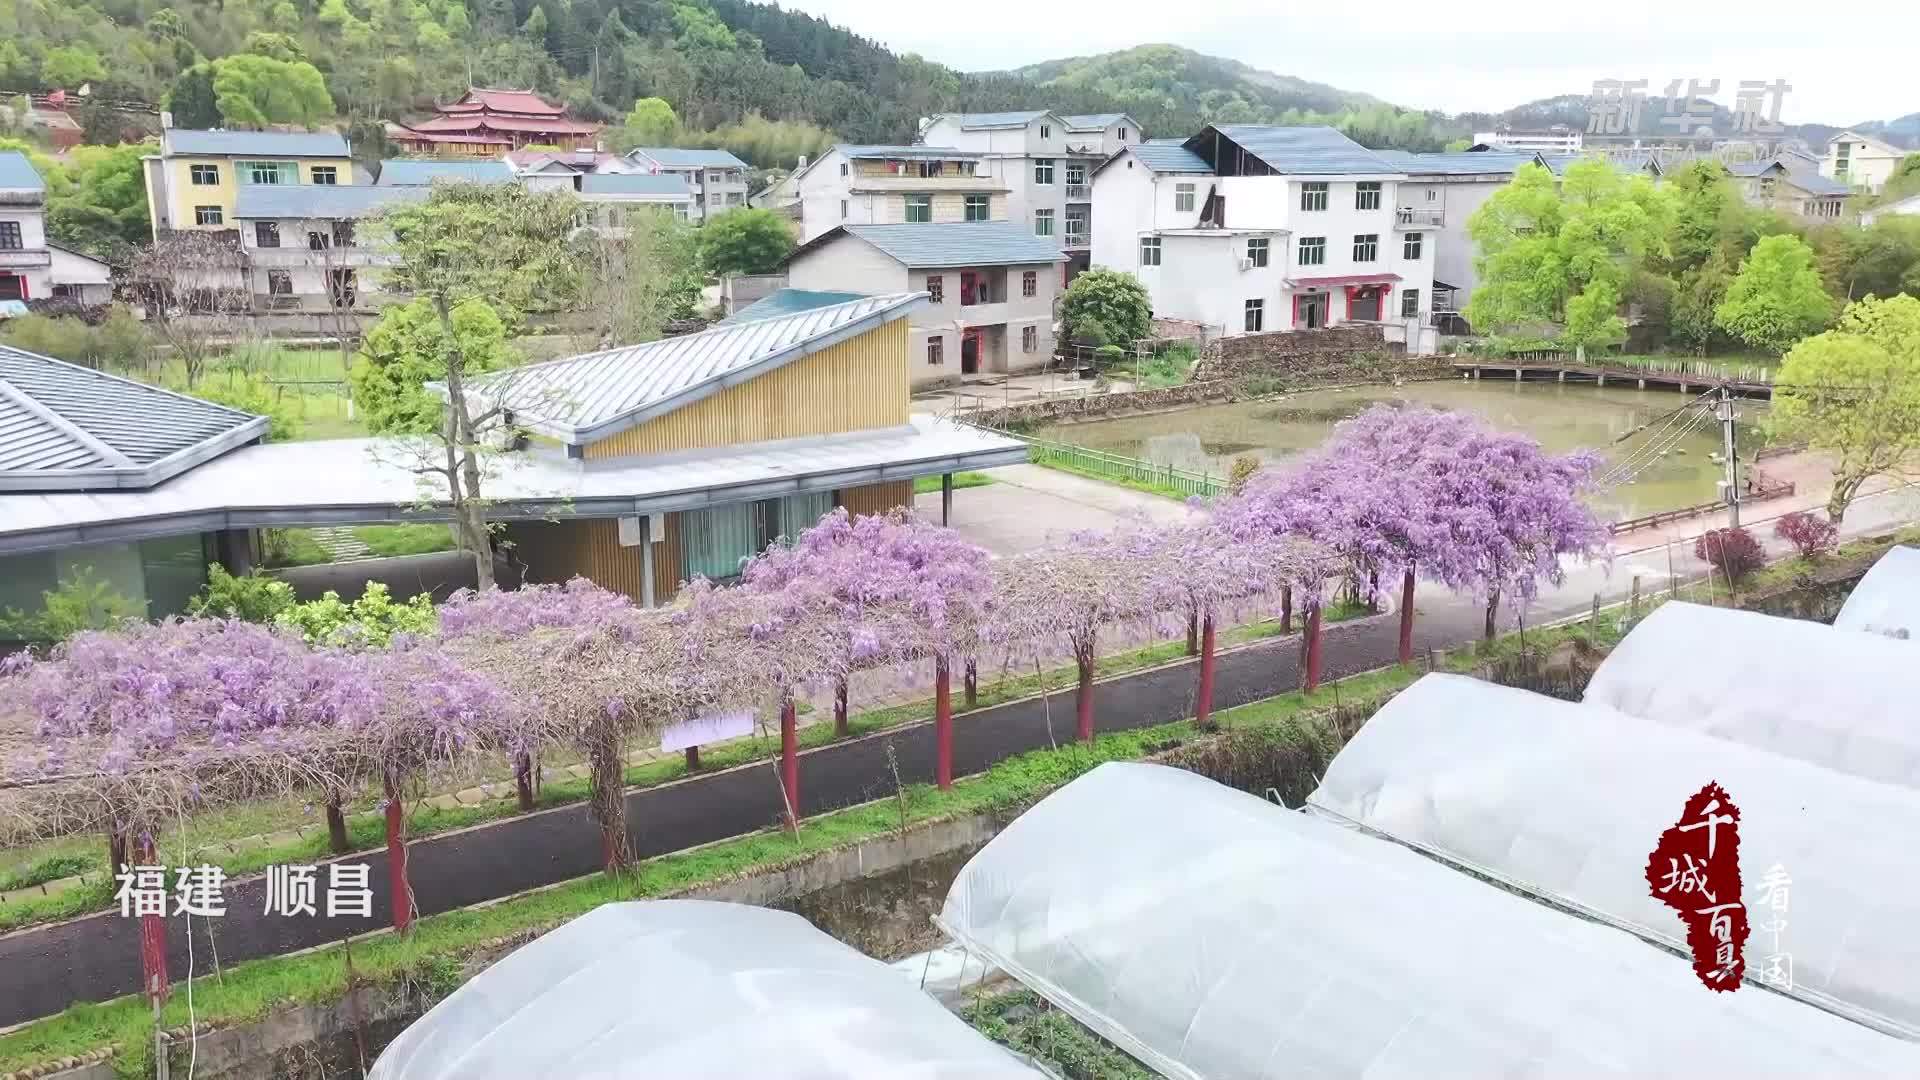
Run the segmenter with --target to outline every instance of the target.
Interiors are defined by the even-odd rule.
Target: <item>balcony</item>
[[[368,247],[334,247],[326,249],[316,249],[303,246],[285,246],[274,248],[249,248],[245,251],[251,266],[270,269],[308,269],[362,267],[388,267],[400,264],[397,255]]]
[[[1065,197],[1068,202],[1083,202],[1090,201],[1091,193],[1090,185],[1083,183],[1079,184],[1069,183],[1065,185]]]
[[[960,309],[960,322],[967,327],[1005,324],[1008,319],[1008,304],[1004,301],[963,304]]]
[[[1088,250],[1090,246],[1090,234],[1083,232],[1076,232],[1070,231],[1065,233],[1062,239],[1062,249],[1069,251],[1081,251]]]
[[[1418,229],[1443,227],[1445,223],[1445,215],[1443,209],[1425,209],[1401,208],[1396,211],[1394,227],[1398,229]]]
[[[50,266],[51,261],[49,250],[42,249],[0,249],[0,268],[34,268]]]

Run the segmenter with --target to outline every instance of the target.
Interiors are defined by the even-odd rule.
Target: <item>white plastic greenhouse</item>
[[[658,901],[606,904],[512,953],[454,992],[399,1036],[368,1073],[370,1080],[524,1080],[531,1077],[614,1078],[712,1077],[847,1078],[875,1077],[1034,1080],[1045,1075],[973,1030],[893,970],[824,934],[793,914],[758,907],[697,901]]]
[[[1860,776],[1920,789],[1920,728],[1915,711],[1920,702],[1920,645],[1804,621],[1671,601],[1659,607],[1630,632],[1594,672],[1583,700],[1670,726],[1687,728]]]
[[[1688,798],[1710,781],[1719,782],[1740,809],[1740,866],[1752,933],[1745,951],[1749,979],[1764,975],[1768,955],[1785,957],[1774,970],[1791,974],[1794,996],[1905,1037],[1920,1038],[1920,879],[1907,842],[1920,834],[1920,794],[1590,705],[1573,704],[1461,676],[1436,674],[1421,679],[1374,715],[1335,759],[1308,804],[1315,810],[1378,832],[1524,890],[1556,901],[1685,952],[1685,929],[1671,909],[1651,896],[1643,871],[1661,832],[1675,825]],[[1762,884],[1775,865],[1791,882],[1775,892]],[[1763,928],[1777,918],[1786,924],[1776,942]]]
[[[1142,764],[1105,764],[1054,793],[1007,827],[961,870],[938,920],[945,931],[1167,1076],[1182,1078],[1516,1076],[1920,1075],[1920,1048],[1767,991],[1713,994],[1699,985],[1686,961],[1627,934],[1514,895],[1389,841],[1279,807],[1181,770]]]
[[[1865,631],[1908,640],[1920,637],[1920,548],[1897,545],[1885,553],[1853,588],[1833,624],[1838,629]]]

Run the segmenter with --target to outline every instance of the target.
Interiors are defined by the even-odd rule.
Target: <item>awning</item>
[[[1442,281],[1438,279],[1434,279],[1432,283],[1432,288],[1436,291],[1457,291],[1458,287]]]
[[[1373,284],[1387,284],[1402,281],[1401,275],[1392,273],[1340,275],[1291,279],[1288,284],[1292,287],[1320,287]]]

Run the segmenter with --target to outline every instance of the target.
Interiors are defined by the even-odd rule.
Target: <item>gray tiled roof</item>
[[[468,161],[392,159],[381,162],[378,181],[379,186],[405,186],[428,185],[439,180],[485,183],[511,181],[513,174],[506,162],[498,160]]]
[[[287,219],[291,218],[348,219],[370,215],[389,205],[426,200],[432,191],[428,186],[330,185],[298,184],[243,184],[238,187],[234,215],[235,219]]]
[[[977,159],[984,156],[982,152],[946,147],[918,145],[856,145],[840,144],[832,148],[852,159],[938,159],[942,160]]]
[[[1213,171],[1206,161],[1182,145],[1157,142],[1138,144],[1128,149],[1146,168],[1159,173],[1206,174]]]
[[[576,445],[601,439],[739,384],[834,343],[907,314],[926,294],[899,293],[870,297],[775,318],[714,327],[702,332],[562,359],[487,376],[473,383],[476,392],[513,410],[518,423],[533,431]]]
[[[1500,152],[1414,153],[1392,150],[1380,150],[1371,152],[1406,174],[1451,176],[1510,175],[1524,165],[1536,160],[1536,154]]]
[[[843,225],[797,249],[794,255],[817,248],[841,231],[866,241],[909,268],[929,268],[1049,263],[1065,259],[1055,239],[1037,236],[1022,223],[1007,221]]]
[[[163,152],[175,154],[222,156],[247,156],[348,157],[350,153],[347,141],[336,131],[300,132],[168,129],[163,134]]]
[[[1279,173],[1289,175],[1397,174],[1400,169],[1333,128],[1324,126],[1292,127],[1253,125],[1214,125],[1213,128]],[[1207,131],[1186,141],[1191,148],[1207,138]]]
[[[1101,114],[1085,114],[1065,115],[1060,117],[1069,132],[1085,132],[1101,130],[1110,125],[1129,118],[1123,113],[1103,113]]]
[[[48,357],[0,346],[0,490],[94,490],[150,487],[222,452],[265,435],[267,419]]]
[[[17,151],[0,151],[0,188],[44,191],[44,182],[25,155]]]
[[[1729,174],[1733,176],[1747,178],[1758,176],[1777,167],[1785,169],[1776,158],[1756,161],[1737,161],[1725,163],[1725,167]]]
[[[1788,182],[1812,194],[1827,196],[1838,196],[1851,194],[1853,189],[1845,183],[1809,170],[1788,168]]]
[[[603,195],[652,196],[677,197],[691,199],[692,191],[686,179],[676,173],[645,174],[590,173],[580,176],[580,193],[584,196]]]
[[[963,130],[1022,127],[1047,114],[1047,110],[1027,110],[987,113],[947,114],[936,119],[954,120]]]
[[[826,307],[863,299],[865,295],[857,292],[809,290],[781,288],[727,316],[716,325],[725,326],[787,316]]]
[[[642,147],[629,151],[629,159],[647,159],[663,167],[676,168],[725,168],[746,169],[749,165],[725,149]]]

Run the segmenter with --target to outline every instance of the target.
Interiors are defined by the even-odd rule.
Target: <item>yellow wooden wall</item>
[[[654,546],[654,564],[653,569],[655,600],[657,604],[663,605],[671,601],[677,593],[680,576],[681,548],[680,513],[669,513],[664,516],[664,540]]]
[[[896,507],[912,508],[914,495],[912,480],[906,480],[842,489],[838,492],[837,504],[847,509],[851,516],[883,514]]]
[[[897,319],[730,389],[584,447],[587,460],[660,453],[896,426],[908,422],[908,319]]]
[[[618,521],[610,517],[552,522],[514,522],[507,527],[507,536],[515,545],[515,555],[526,565],[529,580],[540,583],[561,583],[578,574],[603,587],[627,595],[637,603],[642,600],[642,553],[639,547],[622,547],[618,541]]]

